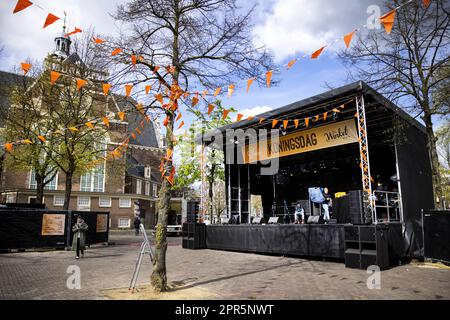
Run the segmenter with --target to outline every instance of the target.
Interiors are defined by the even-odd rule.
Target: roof
[[[229,129],[233,130],[258,125],[259,123],[259,118],[264,118],[266,122],[278,118],[303,109],[314,108],[315,105],[319,106],[339,98],[347,98],[363,94],[371,97],[378,103],[394,112],[400,117],[424,132],[425,132],[425,127],[393,103],[384,97],[378,92],[362,81],[358,81],[320,94],[315,96],[298,101],[290,104],[261,114],[250,120],[244,120],[224,126],[217,129],[222,133]],[[204,135],[203,140],[209,141],[208,140],[213,137],[213,131]],[[197,137],[197,142],[201,141],[201,137]]]

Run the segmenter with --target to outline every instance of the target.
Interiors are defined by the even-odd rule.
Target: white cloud
[[[251,116],[255,116],[269,111],[274,109],[268,106],[257,106],[255,107],[249,108],[241,110],[240,111],[239,113],[243,114],[245,118],[246,117]]]
[[[365,24],[368,17],[366,11],[368,6],[372,4],[381,4],[381,0],[340,0],[336,1],[324,0],[274,0],[271,10],[265,13],[260,13],[259,20],[254,29],[255,41],[266,45],[274,53],[276,62],[279,62],[295,54],[300,54],[311,53],[334,40],[343,36],[357,27]]]

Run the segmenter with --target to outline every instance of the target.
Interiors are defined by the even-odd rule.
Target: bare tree
[[[178,103],[182,102],[181,95],[186,91],[194,92],[200,88],[214,89],[219,86],[231,83],[237,78],[247,78],[259,76],[272,67],[270,57],[264,49],[255,47],[252,41],[249,22],[253,9],[241,15],[235,0],[131,0],[125,5],[119,6],[115,18],[130,26],[131,35],[120,40],[121,47],[140,57],[135,68],[131,64],[116,74],[117,78],[131,75],[137,78],[132,83],[152,82],[161,91],[166,90],[165,96],[170,98],[170,103],[163,106],[166,130],[165,141],[168,150],[173,150],[173,132]],[[170,183],[164,177],[160,194],[158,222],[156,229],[156,248],[154,266],[151,278],[152,285],[157,292],[167,290],[166,257],[167,244],[166,237],[167,216],[170,204]],[[172,172],[173,166],[171,161],[166,161],[164,168],[167,175]],[[155,108],[155,99],[147,103],[147,109]],[[122,62],[128,58],[121,56]],[[163,66],[159,70],[156,66]]]
[[[422,5],[422,1],[414,1],[397,11],[394,28],[391,33],[371,31],[358,37],[351,49],[340,52],[340,56],[351,69],[350,79],[362,79],[382,93],[388,98],[402,105],[415,117],[421,116],[426,128],[427,144],[431,162],[433,184],[435,199],[437,208],[442,197],[442,191],[439,172],[439,162],[436,147],[436,138],[433,127],[433,116],[447,116],[450,110],[444,99],[433,99],[433,93],[445,82],[448,86],[449,76],[443,76],[442,69],[450,63],[450,35],[449,31],[450,19],[450,2],[443,0],[435,0],[426,10]],[[396,0],[386,5],[391,8],[398,6],[402,1]]]

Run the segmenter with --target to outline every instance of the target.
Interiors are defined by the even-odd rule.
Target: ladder
[[[140,249],[138,257],[133,274],[130,284],[129,289],[128,289],[130,293],[134,293],[134,292],[139,274],[144,255],[148,254],[150,258],[151,263],[153,264],[154,257],[154,253],[153,252],[143,224],[140,224],[139,229],[140,231],[143,235],[144,239],[140,247]]]

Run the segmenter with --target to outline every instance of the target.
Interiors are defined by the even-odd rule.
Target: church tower
[[[66,37],[66,18],[65,16],[64,21],[63,30],[61,35],[56,37],[54,41],[55,41],[55,47],[54,54],[59,57],[66,59],[70,54],[70,46],[72,42],[69,37]]]

